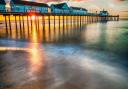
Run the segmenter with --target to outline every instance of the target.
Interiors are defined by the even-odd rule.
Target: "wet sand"
[[[0,54],[1,63],[0,68],[1,73],[0,76],[0,89],[126,89],[128,88],[127,81],[128,83],[127,75],[128,77],[127,72],[123,69],[119,68],[118,62],[116,66],[108,63],[107,62],[103,62],[100,60],[94,59],[86,55],[90,55],[90,51],[88,52],[82,51],[78,49],[77,51],[73,48],[68,47],[60,48],[56,47],[49,45],[51,46],[47,46],[43,49],[46,51],[42,55],[41,59],[36,59],[38,63],[31,65],[32,61],[30,57],[31,56],[31,52],[21,51],[11,51],[5,50],[7,51],[1,51]],[[66,54],[65,49],[69,49]],[[108,58],[112,59],[114,57],[112,56]],[[77,55],[81,53],[81,57]],[[43,50],[40,50],[41,54],[42,53],[41,51]],[[92,56],[94,54],[92,53],[91,53]],[[108,56],[104,57],[107,58],[107,57]]]

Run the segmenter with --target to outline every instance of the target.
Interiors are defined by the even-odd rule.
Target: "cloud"
[[[126,11],[121,11],[124,12],[128,12],[128,10]]]

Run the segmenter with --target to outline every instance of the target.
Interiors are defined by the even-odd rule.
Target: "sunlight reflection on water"
[[[33,25],[32,34],[31,42],[33,42],[27,47],[32,50],[30,50],[30,55],[28,61],[29,59],[30,66],[29,75],[32,76],[33,76],[37,73],[42,69],[43,71],[43,67],[45,63],[44,54],[43,50],[41,49],[40,51],[38,40],[37,33],[35,25]],[[34,16],[33,18],[35,18]]]

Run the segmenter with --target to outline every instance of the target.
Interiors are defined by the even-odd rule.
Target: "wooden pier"
[[[52,29],[54,29],[54,32],[56,32],[56,29],[59,29],[60,34],[61,33],[60,28],[64,29],[63,30],[62,34],[65,35],[65,31],[69,31],[67,29],[71,27],[82,27],[83,24],[93,23],[105,21],[105,22],[110,21],[117,21],[119,20],[119,16],[118,15],[116,16],[110,16],[112,15],[107,16],[91,15],[78,15],[62,14],[47,14],[31,13],[4,13],[0,15],[4,18],[3,20],[5,23],[5,27],[6,27],[5,29],[6,35],[13,36],[14,32],[13,30],[15,27],[15,35],[17,38],[20,34],[22,37],[26,37],[24,35],[28,34],[28,36],[31,34],[33,34],[33,28],[35,28],[37,32],[38,32],[44,36],[45,39],[45,36],[42,34],[45,33],[45,31],[48,31],[49,35],[50,37],[52,33],[51,30]],[[40,32],[39,31],[41,28],[42,32]],[[56,24],[58,25],[56,28]],[[47,28],[48,30],[45,29]]]

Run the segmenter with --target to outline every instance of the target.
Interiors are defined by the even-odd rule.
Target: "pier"
[[[47,40],[46,37],[45,33],[47,32],[49,34],[49,38],[53,38],[51,36],[54,34],[58,33],[64,35],[67,33],[69,28],[76,29],[74,28],[78,27],[82,28],[83,25],[91,23],[101,22],[114,21],[118,21],[119,19],[119,15],[115,16],[110,15],[108,16],[90,15],[91,14],[83,15],[79,15],[61,14],[55,14],[49,13],[45,14],[35,13],[3,13],[1,14],[3,23],[5,23],[5,27],[4,32],[8,37],[17,38],[25,37],[27,35],[29,38],[33,32],[33,28],[39,33],[37,34],[41,34],[43,38],[41,38],[41,39],[45,38],[43,39]],[[70,29],[69,31],[71,31]]]

